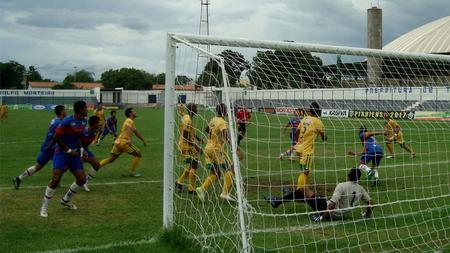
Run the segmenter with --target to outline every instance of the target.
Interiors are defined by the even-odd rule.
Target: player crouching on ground
[[[195,130],[193,126],[192,120],[197,114],[197,105],[191,103],[186,106],[187,114],[183,114],[179,130],[179,138],[178,145],[181,155],[181,159],[185,162],[184,170],[182,174],[175,183],[175,186],[180,193],[183,189],[183,183],[186,177],[190,177],[189,178],[188,192],[192,194],[195,193],[195,184],[197,172],[198,164],[198,156],[201,152],[201,148],[195,143],[195,138],[199,143],[203,143],[203,139],[196,135],[195,134]]]
[[[361,174],[360,170],[356,168],[349,169],[347,176],[347,182],[337,184],[331,199],[327,203],[327,208],[324,210],[317,210],[321,212],[317,215],[313,215],[309,218],[314,221],[331,220],[336,220],[343,219],[347,213],[351,212],[352,209],[362,201],[367,204],[367,210],[362,214],[363,218],[370,218],[372,214],[373,206],[373,202],[367,192],[362,186],[358,184]]]

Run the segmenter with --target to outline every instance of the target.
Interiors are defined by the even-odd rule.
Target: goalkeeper
[[[354,206],[358,205],[359,202],[362,201],[367,204],[366,212],[362,213],[363,218],[370,218],[372,214],[373,206],[373,202],[367,192],[362,186],[358,184],[361,174],[360,170],[356,168],[351,168],[347,175],[347,182],[341,183],[337,185],[335,189],[331,199],[327,203],[327,207],[324,211],[318,210],[316,211],[321,211],[319,214],[311,216],[311,220],[315,221],[343,219],[347,213],[351,212]],[[323,206],[324,202],[320,204]]]

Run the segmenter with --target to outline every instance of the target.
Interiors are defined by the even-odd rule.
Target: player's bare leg
[[[89,171],[86,176],[86,182],[83,186],[84,191],[85,191],[89,192],[90,190],[88,187],[88,182],[95,177],[97,173],[101,166],[100,167],[100,162],[94,157],[89,157],[84,159],[85,162],[89,163],[92,167]]]

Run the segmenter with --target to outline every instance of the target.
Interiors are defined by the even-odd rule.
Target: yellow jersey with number
[[[223,130],[227,130],[228,129],[226,121],[221,117],[213,117],[208,124],[209,130],[207,144],[205,148],[209,148],[222,149],[226,140],[222,134]]]
[[[124,122],[122,126],[121,131],[115,142],[115,143],[120,144],[131,143],[133,133],[136,129],[134,122],[131,118],[127,118]]]
[[[319,118],[310,116],[305,116],[307,117],[303,118],[298,127],[299,134],[296,146],[296,150],[297,152],[305,155],[309,155],[314,153],[314,144],[317,137],[320,133],[324,133],[324,126],[322,122]]]
[[[95,110],[94,111],[94,115],[98,117],[99,117],[100,121],[99,119],[99,126],[103,126],[105,122],[105,110],[103,109],[99,110],[97,109]]]
[[[193,143],[195,140],[195,134],[193,126],[191,117],[187,114],[182,117],[182,118],[179,129],[179,139],[178,144],[180,147],[180,149],[185,150],[190,148],[189,142]],[[185,138],[184,133],[187,132],[187,139]]]

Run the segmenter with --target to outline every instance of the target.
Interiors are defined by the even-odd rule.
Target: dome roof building
[[[446,54],[450,54],[450,15],[431,22],[421,26],[397,38],[383,47],[383,50],[393,51],[408,52],[423,53]]]

